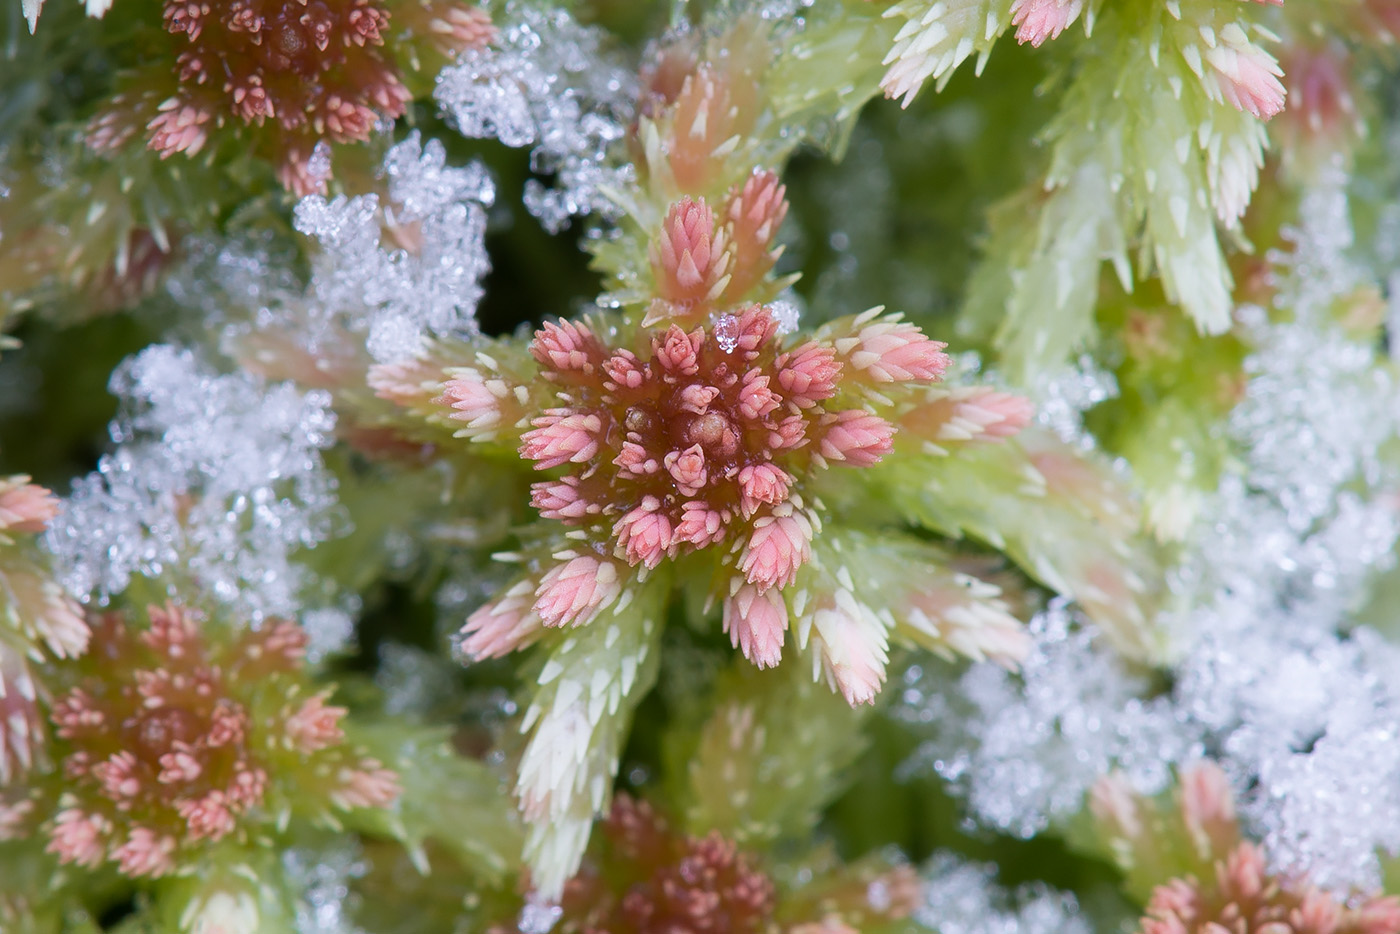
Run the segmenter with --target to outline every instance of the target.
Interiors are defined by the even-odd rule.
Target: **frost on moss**
[[[78,4],[17,5],[1,23],[6,98],[0,118],[0,288],[30,350],[0,359],[0,543],[0,929],[201,934],[416,934],[420,931],[817,934],[1121,929],[1190,929],[1203,919],[1397,933],[1400,914],[1381,892],[1400,846],[1400,694],[1396,654],[1397,436],[1394,122],[1385,95],[1400,18],[1393,0],[1272,4],[1216,0],[778,0],[661,4],[388,0],[121,2],[96,21]],[[63,327],[120,308],[123,333],[157,339],[116,369],[110,440],[70,446],[101,394],[76,390],[93,357]]]
[[[302,392],[289,383],[269,387],[243,374],[221,375],[199,362],[192,351],[158,345],[144,351],[117,371],[111,387],[128,406],[110,428],[115,450],[103,458],[97,471],[79,482],[48,532],[47,544],[57,558],[63,582],[73,593],[100,605],[126,590],[135,574],[153,579],[152,594],[163,599],[165,588],[189,582],[253,620],[294,614],[310,581],[293,556],[332,535],[343,520],[336,511],[335,482],[324,470],[321,450],[331,444],[335,420],[324,391]]]

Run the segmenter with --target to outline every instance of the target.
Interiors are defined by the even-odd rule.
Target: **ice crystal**
[[[1392,740],[1400,731],[1400,686],[1395,681],[1396,649],[1364,627],[1340,637],[1336,632],[1368,571],[1387,557],[1400,529],[1387,509],[1370,506],[1354,495],[1339,497],[1335,510],[1312,535],[1294,528],[1280,505],[1231,482],[1208,508],[1218,521],[1202,556],[1220,583],[1219,597],[1190,618],[1198,638],[1179,667],[1176,700],[1184,715],[1205,730],[1222,752],[1224,765],[1241,787],[1251,787],[1240,808],[1248,824],[1261,836],[1277,869],[1307,872],[1325,889],[1373,888],[1380,881],[1375,849],[1400,850],[1400,762]],[[1365,800],[1369,817],[1363,826],[1356,823],[1353,804]]]
[[[306,656],[312,662],[318,662],[327,655],[338,651],[350,643],[354,634],[354,611],[359,609],[359,598],[350,597],[343,600],[340,605],[310,607],[301,614],[300,621],[308,637]]]
[[[769,308],[777,324],[776,332],[780,337],[796,332],[800,326],[801,308],[794,301],[778,300],[770,304]]]
[[[1302,532],[1331,509],[1336,490],[1355,479],[1374,486],[1382,476],[1380,452],[1361,441],[1385,435],[1396,423],[1396,384],[1390,373],[1379,366],[1374,347],[1343,334],[1339,329],[1305,320],[1290,324],[1257,328],[1257,350],[1245,364],[1252,376],[1244,403],[1231,414],[1230,431],[1249,446],[1249,485],[1278,502],[1291,528]],[[1280,425],[1296,425],[1295,431],[1280,431]]]
[[[1091,356],[1083,355],[1072,365],[1047,374],[1038,382],[1033,398],[1036,403],[1035,422],[1050,429],[1066,443],[1091,449],[1096,444],[1083,425],[1083,414],[1094,406],[1118,396],[1119,388],[1114,375],[1097,365]]]
[[[1169,764],[1200,753],[1166,697],[1147,699],[1149,680],[1128,670],[1093,631],[1074,625],[1073,613],[1058,601],[1029,624],[1035,646],[1021,665],[1020,678],[993,664],[975,664],[952,684],[918,665],[907,670],[900,717],[928,725],[932,732],[905,769],[932,768],[966,794],[969,809],[978,821],[1026,838],[1045,828],[1051,821],[1077,812],[1090,785],[1112,767],[1124,771],[1135,788],[1150,793],[1164,788],[1170,779]]]
[[[1375,850],[1400,851],[1400,758],[1394,739],[1400,732],[1400,687],[1391,675],[1400,659],[1395,648],[1363,629],[1345,641],[1328,634],[1292,638],[1258,632],[1223,645],[1219,639],[1208,640],[1188,666],[1180,697],[1199,718],[1219,724],[1225,765],[1240,785],[1252,785],[1240,808],[1247,825],[1258,832],[1274,866],[1283,871],[1307,872],[1321,888],[1344,892],[1354,887],[1373,890],[1381,882]],[[1356,821],[1356,802],[1365,802],[1366,821]],[[1221,683],[1210,685],[1204,679],[1215,676]]]
[[[494,138],[511,147],[532,146],[532,168],[538,173],[554,176],[552,188],[530,179],[525,190],[525,205],[552,233],[563,229],[572,217],[594,213],[611,218],[619,213],[605,192],[624,185],[631,171],[606,158],[609,150],[625,136],[638,91],[635,73],[615,60],[603,48],[601,31],[579,25],[564,9],[544,10],[520,2],[506,7],[498,40],[491,48],[469,50],[439,75],[434,97],[464,136]]]
[[[1396,378],[1382,366],[1373,341],[1347,333],[1333,316],[1333,307],[1367,281],[1346,253],[1353,242],[1342,178],[1335,176],[1310,192],[1302,208],[1304,225],[1291,233],[1295,249],[1276,258],[1282,274],[1278,304],[1291,312],[1291,320],[1271,324],[1262,308],[1246,307],[1239,314],[1254,348],[1244,365],[1250,379],[1243,400],[1230,414],[1227,429],[1233,441],[1245,453],[1242,464],[1223,478],[1212,522],[1198,530],[1199,580],[1212,583],[1235,599],[1269,600],[1280,591],[1296,607],[1303,592],[1342,591],[1342,604],[1329,613],[1310,613],[1324,628],[1334,626],[1361,577],[1389,549],[1398,531],[1392,509],[1371,495],[1397,482],[1378,454],[1380,446],[1400,430]]]
[[[947,853],[936,856],[924,871],[923,904],[912,916],[919,924],[940,934],[1090,934],[1091,926],[1080,916],[1078,904],[1072,895],[1055,891],[1042,884],[1026,884],[1010,894],[995,884],[995,866],[967,863]]]
[[[480,282],[490,267],[484,244],[487,208],[494,202],[494,184],[479,162],[460,167],[447,166],[445,150],[437,139],[422,143],[416,131],[390,149],[383,164],[389,193],[383,205],[375,194],[331,199],[313,195],[298,203],[295,216],[297,229],[320,240],[323,251],[317,259],[310,290],[312,331],[307,348],[314,351],[320,336],[333,326],[367,333],[368,350],[376,360],[389,361],[417,355],[427,337],[466,337],[476,333],[475,310],[483,293]],[[385,239],[395,246],[386,250]]]
[[[517,921],[520,934],[548,934],[563,914],[563,909],[557,905],[532,895],[521,909]]]
[[[362,934],[362,929],[346,918],[347,908],[352,908],[356,900],[350,889],[350,883],[366,873],[368,866],[353,845],[347,845],[331,851],[291,849],[283,853],[282,866],[291,887],[300,892],[296,904],[296,934]]]
[[[116,448],[100,460],[97,471],[78,480],[47,535],[47,544],[56,557],[62,582],[74,595],[103,604],[126,588],[133,574],[173,583],[193,579],[199,590],[256,624],[269,616],[295,614],[312,577],[293,554],[327,539],[339,527],[334,480],[325,470],[320,451],[331,443],[335,421],[326,392],[301,392],[289,383],[268,385],[246,375],[220,375],[184,349],[159,344],[126,361],[113,375],[110,389],[124,401],[124,411],[109,427]]]
[[[1347,255],[1352,236],[1341,179],[1334,176],[1308,194],[1291,253],[1277,256],[1281,320],[1272,321],[1262,308],[1242,308],[1239,319],[1254,350],[1245,362],[1249,385],[1225,426],[1238,454],[1202,507],[1172,582],[1182,607],[1173,620],[1179,652],[1172,695],[1146,699],[1151,684],[1125,671],[1054,608],[1035,622],[1038,650],[1023,664],[1023,682],[985,665],[971,669],[945,697],[927,673],[913,680],[904,717],[932,723],[934,734],[918,757],[963,789],[978,820],[1024,834],[1077,811],[1094,773],[1114,764],[1140,792],[1162,788],[1166,763],[1187,761],[1205,746],[1219,751],[1225,770],[1245,794],[1240,811],[1280,872],[1305,872],[1324,890],[1373,889],[1381,880],[1375,850],[1400,850],[1400,757],[1392,749],[1400,728],[1400,698],[1395,649],[1370,629],[1353,627],[1349,618],[1376,569],[1388,566],[1400,529],[1390,496],[1398,480],[1378,453],[1397,433],[1397,387],[1369,338],[1348,333],[1336,315],[1366,278]],[[1369,818],[1358,826],[1353,805],[1364,800]]]
[[[1256,349],[1245,364],[1253,379],[1227,426],[1245,454],[1239,468],[1225,476],[1194,539],[1194,559],[1185,564],[1176,585],[1202,606],[1185,624],[1197,641],[1179,667],[1176,695],[1180,709],[1219,743],[1227,771],[1250,793],[1241,804],[1246,821],[1260,834],[1277,869],[1308,872],[1320,887],[1337,890],[1378,885],[1379,869],[1374,849],[1400,849],[1400,760],[1391,749],[1400,725],[1394,648],[1365,628],[1341,635],[1373,569],[1389,564],[1400,526],[1387,497],[1397,478],[1383,467],[1377,449],[1396,434],[1397,388],[1369,341],[1350,336],[1330,319],[1334,304],[1363,284],[1363,274],[1346,256],[1352,240],[1342,180],[1334,174],[1306,197],[1292,255],[1281,257],[1280,304],[1292,310],[1292,320],[1272,325],[1257,308],[1244,315]],[[1358,826],[1351,805],[1366,801],[1369,819]]]

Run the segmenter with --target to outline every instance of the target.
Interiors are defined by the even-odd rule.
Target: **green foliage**
[[[1255,185],[1265,140],[1261,122],[1211,96],[1209,67],[1202,73],[1199,31],[1226,29],[1232,10],[1200,0],[1177,8],[1141,2],[1107,8],[1075,60],[1059,111],[1044,132],[1050,163],[1043,183],[1011,196],[993,215],[988,253],[971,287],[965,312],[974,322],[997,323],[996,340],[1005,369],[1021,382],[1056,366],[1094,339],[1093,312],[1100,293],[1100,264],[1110,262],[1123,289],[1132,290],[1134,279],[1156,272],[1169,301],[1181,306],[1203,333],[1219,333],[1229,327],[1232,279],[1216,224],[1233,231]]]
[[[356,724],[350,738],[362,744],[398,772],[403,792],[393,809],[359,809],[351,813],[345,822],[359,832],[391,838],[404,844],[420,873],[432,871],[428,845],[430,841],[473,875],[480,884],[497,884],[519,864],[523,833],[514,816],[501,777],[483,763],[452,752],[446,730],[410,727],[400,722]]]
[[[783,838],[801,838],[843,787],[845,770],[864,750],[863,729],[870,716],[869,707],[853,712],[841,697],[813,679],[804,666],[786,663],[766,672],[739,659],[715,681],[708,703],[709,715],[696,735],[677,731],[670,737],[666,783],[668,796],[683,815],[686,832],[700,837],[714,829],[748,845],[767,845]]]

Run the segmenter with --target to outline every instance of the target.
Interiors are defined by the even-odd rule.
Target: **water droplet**
[[[518,918],[518,926],[521,934],[548,934],[562,914],[562,907],[543,901],[532,895],[530,899],[522,909]]]
[[[331,173],[331,151],[329,145],[322,140],[317,142],[307,162],[306,173],[310,178],[319,181],[327,179]]]
[[[717,343],[725,353],[732,353],[737,346],[740,334],[739,320],[736,316],[729,314],[721,314],[715,321],[713,327],[713,335]]]

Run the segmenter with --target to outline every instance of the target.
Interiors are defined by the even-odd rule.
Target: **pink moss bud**
[[[771,269],[781,252],[769,250],[788,211],[784,187],[775,173],[764,170],[755,170],[739,190],[732,189],[724,214],[727,219],[733,258],[730,281],[725,291],[726,299],[740,301]]]
[[[1202,762],[1187,767],[1181,771],[1178,788],[1178,806],[1185,827],[1199,855],[1204,857],[1225,852],[1240,838],[1232,791],[1225,775],[1218,765],[1210,762]]]
[[[178,749],[162,756],[158,760],[160,771],[157,776],[157,780],[162,783],[190,782],[198,778],[202,770],[202,766],[190,753]]]
[[[1019,43],[1028,43],[1037,48],[1047,40],[1056,38],[1079,17],[1084,7],[1084,0],[1017,0],[1011,7],[1012,23],[1017,27],[1016,38]]]
[[[1285,72],[1290,79],[1288,97],[1294,102],[1289,108],[1314,136],[1324,136],[1354,129],[1357,113],[1355,101],[1350,84],[1350,76],[1344,67],[1347,52],[1330,44],[1327,48],[1310,55],[1300,55],[1294,58]]]
[[[193,101],[187,101],[172,97],[162,102],[158,107],[158,112],[145,127],[149,132],[149,148],[159,154],[162,160],[180,152],[192,156],[202,150],[208,139],[208,133],[214,114],[212,110]]]
[[[756,369],[748,372],[744,377],[738,400],[738,410],[746,419],[757,421],[762,419],[779,408],[782,397],[769,388],[770,377]]]
[[[90,631],[81,608],[52,578],[22,557],[14,556],[7,560],[4,577],[7,595],[27,637],[42,644],[57,658],[72,658],[81,655],[89,645]]]
[[[588,373],[602,362],[603,351],[601,346],[585,323],[565,320],[558,323],[547,322],[537,331],[529,349],[532,356],[543,366],[556,372],[579,371]]]
[[[787,213],[785,190],[776,173],[766,170],[756,169],[745,182],[741,190],[730,199],[726,214],[736,233],[736,240],[756,250],[764,249],[771,242]]]
[[[784,354],[778,358],[777,364],[779,368],[778,383],[789,399],[801,408],[809,408],[835,394],[842,367],[833,348],[810,342],[789,354]]]
[[[172,605],[149,608],[150,625],[143,630],[115,614],[100,618],[94,633],[94,652],[54,670],[55,686],[67,683],[49,710],[64,782],[65,809],[47,824],[48,849],[62,861],[94,867],[106,861],[128,877],[154,877],[171,873],[176,865],[199,858],[199,849],[231,835],[248,824],[272,819],[260,809],[274,786],[281,800],[334,802],[334,791],[324,776],[365,771],[384,781],[382,766],[346,746],[339,722],[345,710],[324,705],[324,693],[292,706],[286,699],[307,695],[304,668],[305,633],[291,621],[268,621],[258,631],[201,628],[193,611]]]
[[[1400,902],[1393,897],[1369,898],[1354,908],[1344,905],[1333,896],[1308,884],[1305,880],[1275,877],[1268,873],[1263,854],[1254,844],[1243,842],[1215,864],[1214,879],[1177,878],[1154,889],[1139,929],[1140,934],[1214,934],[1219,931],[1259,932],[1269,934],[1396,934],[1400,931]]]
[[[702,839],[677,833],[648,805],[620,793],[600,828],[599,840],[583,871],[566,885],[560,904],[564,931],[624,931],[648,934],[685,931],[736,934],[759,934],[780,929],[775,919],[776,888],[754,859],[715,831]]]
[[[928,339],[919,328],[905,321],[897,314],[876,318],[879,308],[858,316],[854,322],[858,329],[853,336],[837,342],[837,347],[847,358],[855,375],[874,383],[909,382],[931,382],[940,380],[951,361],[943,351],[946,344]]]
[[[857,467],[867,467],[879,462],[892,448],[895,429],[893,425],[883,419],[862,410],[848,410],[827,417],[818,441],[818,450],[823,458]]]
[[[51,492],[43,487],[30,483],[28,476],[19,475],[0,479],[0,533],[8,532],[37,533],[44,531],[49,521],[58,513],[58,502]]]
[[[648,375],[645,368],[631,351],[624,349],[618,351],[604,363],[604,369],[610,382],[604,384],[604,388],[619,389],[636,389],[643,385]]]
[[[176,804],[176,811],[186,824],[186,832],[190,840],[206,839],[217,841],[233,831],[237,824],[235,813],[230,809],[231,800],[225,792],[216,790],[201,797],[183,799]],[[120,860],[120,848],[112,856]]]
[[[1221,41],[1204,53],[1205,60],[1212,69],[1221,94],[1226,103],[1261,120],[1267,120],[1283,110],[1287,91],[1279,79],[1284,73],[1270,54],[1249,40],[1238,27],[1233,27],[1234,36],[1222,33]]]
[[[656,497],[646,496],[640,505],[630,511],[620,519],[614,528],[619,553],[631,565],[642,564],[649,568],[656,567],[672,547],[673,533],[671,522],[661,510],[661,503]]]
[[[130,831],[127,841],[115,849],[112,855],[118,866],[118,871],[130,877],[158,877],[173,871],[176,840],[168,835],[161,835],[146,827],[135,827]]]
[[[36,808],[35,798],[24,791],[12,790],[0,794],[0,841],[10,841],[28,838],[32,833],[32,823]],[[6,784],[3,779],[0,784]]]
[[[1130,845],[1137,845],[1147,828],[1146,820],[1139,797],[1126,778],[1120,773],[1115,772],[1099,778],[1089,790],[1089,807],[1096,820],[1103,826],[1108,836],[1125,842]]]
[[[758,112],[752,89],[752,79],[745,83],[727,71],[702,62],[683,82],[672,106],[664,140],[666,162],[678,191],[707,192],[725,167],[726,146],[732,147],[736,136],[740,137],[751,128]]]
[[[694,376],[698,371],[698,359],[704,336],[703,330],[698,329],[687,335],[678,325],[672,325],[662,338],[653,342],[653,354],[658,363],[668,372],[681,376]]]
[[[1285,78],[1287,107],[1271,124],[1270,137],[1288,165],[1302,164],[1309,169],[1326,162],[1338,151],[1344,152],[1365,134],[1365,123],[1357,106],[1357,66],[1352,49],[1340,37],[1320,36],[1305,40],[1301,36],[1289,44],[1281,65]],[[1400,26],[1400,6],[1395,6],[1395,23]]]
[[[999,441],[1017,434],[1031,422],[1034,416],[1034,406],[1027,398],[983,387],[957,387],[930,391],[927,399],[901,416],[898,429],[925,441],[925,449],[930,453],[945,454],[949,445],[972,442]]]
[[[781,594],[775,589],[762,590],[753,584],[745,584],[723,603],[723,630],[730,635],[732,645],[741,649],[746,658],[760,668],[776,666],[781,660],[784,635],[788,625],[788,611]]]
[[[536,592],[537,598],[532,608],[546,626],[584,625],[597,616],[600,611],[615,601],[621,595],[621,584],[616,566],[610,561],[586,554],[577,556],[551,568],[544,576]]]
[[[619,476],[629,479],[639,479],[654,474],[661,469],[662,465],[646,448],[636,442],[624,441],[618,456],[613,459],[612,463],[619,468]]]
[[[664,457],[663,464],[674,480],[678,489],[685,495],[694,496],[705,486],[708,478],[704,450],[700,444],[695,444],[682,451],[671,451]]]
[[[233,831],[237,825],[237,817],[231,808],[237,805],[228,790],[216,789],[203,794],[186,796],[175,802],[175,811],[184,822],[183,832],[186,839],[191,842],[206,839],[216,842]],[[118,859],[118,850],[111,853],[111,858]]]
[[[430,401],[436,394],[432,387],[441,381],[442,371],[427,361],[416,359],[392,364],[374,364],[367,370],[366,381],[377,397],[407,408],[419,407]]]
[[[871,610],[859,602],[849,590],[843,588],[823,597],[812,616],[812,639],[816,644],[823,670],[832,686],[839,691],[852,707],[873,702],[885,678],[885,666],[888,660],[888,638],[883,624]]]
[[[759,518],[753,523],[753,531],[739,560],[738,569],[750,583],[764,589],[787,586],[795,579],[798,569],[809,560],[813,529],[810,521],[803,515],[786,505],[775,508],[773,514]]]
[[[1033,644],[1022,623],[1010,614],[996,587],[979,580],[962,576],[932,572],[915,577],[908,592],[902,599],[902,611],[895,614],[902,619],[902,628],[923,644],[936,650],[948,650],[977,661],[988,660],[1014,671],[1031,651]]]
[[[697,68],[697,51],[693,36],[673,36],[665,42],[656,44],[644,60],[640,72],[642,95],[639,105],[639,112],[647,118],[656,119],[663,110],[676,101],[686,81]]]
[[[38,704],[38,687],[25,656],[0,642],[0,790],[10,784],[11,780],[29,771],[43,756],[44,730]]]
[[[117,802],[120,806],[124,803],[129,805],[142,790],[142,781],[138,774],[138,764],[136,758],[130,751],[124,750],[112,754],[106,761],[95,764],[90,772],[106,796]]]
[[[969,394],[958,402],[953,414],[953,420],[961,423],[965,430],[973,431],[977,437],[999,440],[1013,436],[1028,425],[1034,417],[1034,404],[1025,397],[989,390]]]
[[[455,376],[445,384],[442,395],[436,401],[453,409],[450,418],[466,423],[468,429],[475,431],[489,430],[501,424],[503,420],[502,400],[508,395],[508,388],[503,381],[490,379],[474,369],[455,370]]]
[[[489,13],[480,7],[467,5],[449,0],[419,0],[415,3],[406,3],[395,7],[395,22],[402,22],[410,28],[415,36],[429,41],[440,54],[451,58],[466,50],[485,48],[496,40],[498,31],[492,22]]]
[[[357,766],[344,769],[338,774],[339,786],[330,792],[331,800],[341,809],[366,808],[381,808],[389,806],[399,797],[401,790],[396,774],[373,759],[366,759]]]
[[[1348,920],[1356,934],[1395,934],[1400,931],[1400,898],[1393,896],[1369,897],[1357,907],[1348,912]]]
[[[545,481],[532,484],[531,505],[538,510],[544,518],[557,519],[563,521],[577,521],[590,514],[600,511],[599,507],[585,498],[581,491],[580,481],[574,477],[567,477],[559,481]]]
[[[603,429],[602,421],[596,414],[572,412],[566,409],[554,409],[531,421],[534,429],[522,435],[520,450],[521,457],[535,461],[536,470],[548,469],[567,463],[582,463],[591,459],[598,450],[598,441]]]
[[[735,354],[745,361],[751,361],[757,358],[776,336],[777,322],[768,308],[758,304],[752,304],[745,307],[737,316],[729,315],[721,316],[715,326],[715,337],[727,353]]]
[[[746,518],[753,515],[762,504],[775,505],[786,501],[792,482],[792,477],[771,463],[748,465],[741,470],[737,478],[741,493],[741,508]]]
[[[678,543],[686,543],[697,549],[706,547],[722,540],[726,533],[726,528],[722,515],[703,501],[693,500],[683,504],[681,518],[675,529],[674,541]]]
[[[342,742],[345,737],[339,723],[348,711],[342,707],[325,705],[325,695],[318,694],[306,700],[286,721],[286,733],[293,746],[303,753],[311,753]]]
[[[153,93],[128,94],[118,93],[108,98],[108,106],[89,123],[84,134],[84,143],[93,151],[99,153],[112,153],[119,149],[142,132],[156,106]]]
[[[82,688],[75,688],[55,701],[50,711],[50,717],[60,738],[71,740],[83,735],[102,731],[107,722],[107,717],[94,700]]]
[[[461,631],[462,639],[460,649],[467,658],[477,660],[501,657],[534,642],[543,628],[543,622],[534,609],[534,588],[530,581],[520,581],[509,589],[500,599],[484,605],[472,613]]]
[[[58,856],[60,861],[92,869],[100,865],[107,853],[105,838],[111,830],[111,823],[100,815],[87,813],[75,808],[68,808],[56,814],[46,851]]]
[[[714,299],[724,287],[729,258],[724,250],[725,236],[716,230],[713,213],[702,199],[697,201],[687,197],[671,206],[661,230],[653,247],[651,260],[658,295],[668,301],[683,306]]]
[[[699,415],[705,414],[709,408],[721,395],[721,390],[716,387],[703,385],[698,383],[693,383],[681,389],[676,395],[677,399],[677,408],[681,411]]]
[[[808,439],[808,428],[811,420],[799,415],[794,415],[783,418],[770,428],[767,440],[769,447],[775,451],[792,450],[804,446]]]

